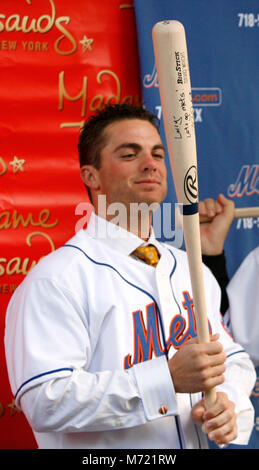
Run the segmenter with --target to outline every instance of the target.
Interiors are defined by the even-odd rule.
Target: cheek
[[[165,164],[159,168],[159,172],[163,181],[166,181],[167,179],[167,169],[165,165]]]
[[[109,171],[105,172],[102,174],[101,183],[102,189],[106,192],[112,193],[120,191],[127,188],[128,187],[129,173],[128,171],[123,171],[117,167],[111,165],[109,169]]]
[[[115,165],[110,167],[109,178],[109,180],[113,182],[116,186],[120,185],[125,184],[130,180],[130,176],[131,172],[129,168],[119,168]]]

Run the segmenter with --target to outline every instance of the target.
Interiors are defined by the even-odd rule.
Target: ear
[[[85,185],[89,187],[91,189],[98,190],[100,186],[99,177],[99,173],[97,169],[94,166],[90,165],[85,165],[81,167],[80,172],[81,177]]]

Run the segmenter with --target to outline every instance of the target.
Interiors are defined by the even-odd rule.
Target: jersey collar
[[[87,226],[86,231],[87,235],[93,238],[102,240],[102,242],[111,247],[126,255],[130,255],[136,248],[140,246],[144,246],[148,244],[153,244],[159,251],[159,243],[156,239],[154,233],[153,227],[151,227],[151,232],[148,241],[144,241],[138,237],[134,234],[126,230],[121,227],[114,224],[99,216],[93,211]]]

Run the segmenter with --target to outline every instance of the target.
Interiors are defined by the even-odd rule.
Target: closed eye
[[[138,152],[139,152],[143,149],[142,148],[139,144],[135,143],[124,143],[116,148],[114,152],[119,152],[119,158],[122,159],[129,159],[129,160],[137,156]],[[161,144],[156,144],[152,149],[152,154],[154,158],[159,159],[164,159],[165,151],[165,147]],[[122,151],[126,152],[120,154],[120,152],[124,152]]]
[[[154,156],[153,157],[161,159],[164,159],[164,154],[162,154],[158,153],[160,154],[156,153],[152,155]]]
[[[163,145],[161,144],[157,145],[155,145],[152,150],[152,154],[155,158],[164,159],[165,155],[165,149]]]
[[[130,159],[136,156],[136,154],[134,153],[130,153],[126,154],[120,155],[120,158],[125,159]]]

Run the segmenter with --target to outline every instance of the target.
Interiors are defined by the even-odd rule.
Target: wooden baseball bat
[[[259,217],[259,206],[254,206],[256,207],[251,207],[235,208],[234,213],[234,219],[244,218]],[[212,220],[208,217],[200,215],[200,223],[210,222],[208,221]]]
[[[179,21],[172,20],[155,23],[152,33],[155,60],[157,71],[160,96],[165,133],[171,168],[178,202],[182,205],[183,217],[183,230],[192,286],[198,341],[202,343],[210,341],[205,294],[200,237],[200,229],[198,209],[198,185],[196,144],[189,67],[185,31],[184,27]],[[205,401],[208,406],[216,401],[216,392],[214,388],[205,393]]]

